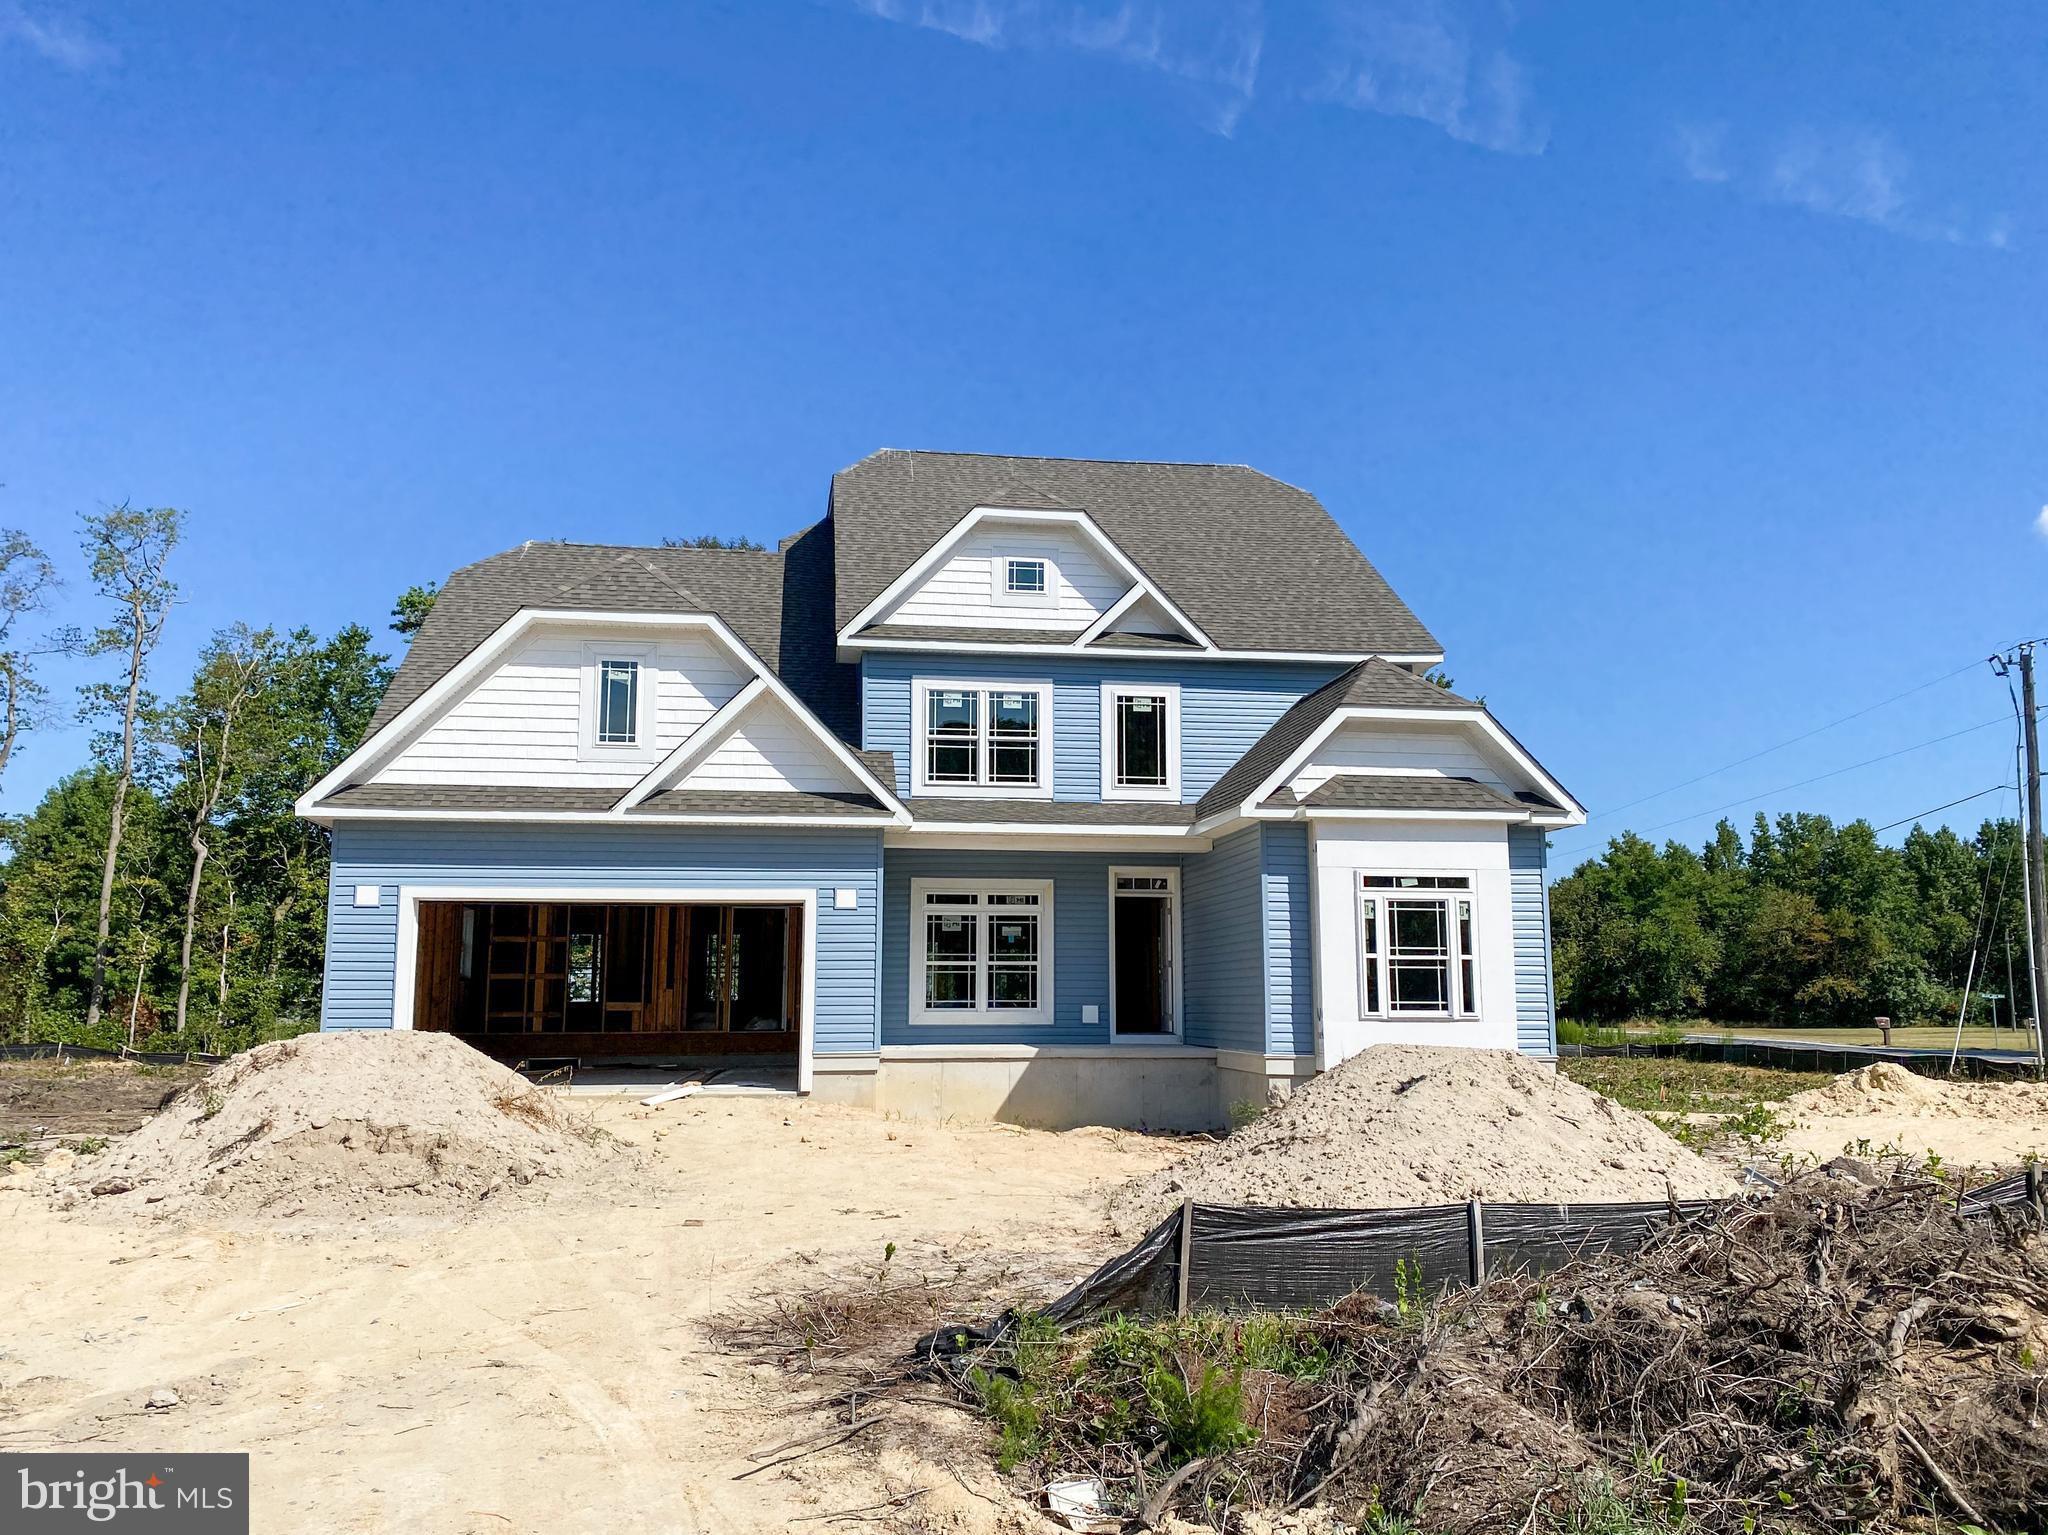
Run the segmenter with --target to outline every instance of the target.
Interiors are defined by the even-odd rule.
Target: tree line
[[[74,714],[92,728],[87,760],[57,782],[27,814],[0,818],[0,1035],[15,1040],[230,1050],[318,1023],[329,852],[326,831],[292,816],[293,800],[355,747],[391,675],[369,629],[351,624],[328,636],[235,624],[212,634],[176,691],[162,691],[157,656],[180,599],[174,563],[187,521],[178,509],[122,505],[80,518],[81,574],[104,609],[98,626],[29,635],[66,575],[24,532],[0,530],[0,793],[18,743],[67,714],[38,676],[41,665],[57,655],[98,659],[105,669],[79,689]],[[432,592],[397,617],[415,629]]]
[[[2012,819],[1986,820],[1973,838],[1915,826],[1898,847],[1884,845],[1866,821],[1837,825],[1824,815],[1757,815],[1747,840],[1725,819],[1699,850],[1671,840],[1660,848],[1630,833],[1556,883],[1550,892],[1559,1014],[1587,1021],[1649,1018],[1788,1025],[1866,1025],[1880,1015],[1899,1023],[1956,1022],[1968,987],[1971,1024],[2030,1022],[2022,833]]]

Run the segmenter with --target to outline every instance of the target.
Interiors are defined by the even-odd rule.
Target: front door
[[[1121,873],[1114,875],[1112,922],[1112,973],[1114,1030],[1117,1036],[1166,1036],[1176,1032],[1174,1005],[1174,902],[1176,881],[1170,873]]]

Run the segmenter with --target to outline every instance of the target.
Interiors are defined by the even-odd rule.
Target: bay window
[[[1051,684],[917,682],[912,705],[922,733],[913,755],[913,791],[914,795],[1049,797],[1051,792],[1050,753]]]
[[[1051,1021],[1051,945],[1052,889],[1051,883],[1001,880],[951,881],[912,880],[910,963],[910,1012],[914,1023],[1043,1023]]]
[[[1359,918],[1361,1014],[1366,1017],[1465,1018],[1478,1016],[1474,895],[1470,875],[1360,875]]]

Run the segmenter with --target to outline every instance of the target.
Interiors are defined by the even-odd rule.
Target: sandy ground
[[[645,1149],[651,1167],[641,1201],[600,1207],[566,1196],[438,1231],[237,1229],[59,1211],[13,1184],[0,1191],[0,1226],[7,1232],[9,1324],[0,1333],[0,1447],[251,1451],[255,1529],[262,1532],[775,1531],[932,1487],[896,1511],[911,1528],[1015,1528],[1021,1517],[969,1443],[948,1465],[852,1445],[763,1470],[749,1456],[827,1425],[788,1374],[714,1348],[702,1324],[773,1294],[807,1291],[837,1273],[878,1272],[886,1242],[900,1245],[892,1272],[941,1271],[960,1260],[1011,1262],[1047,1287],[1083,1273],[1120,1245],[1107,1229],[1101,1188],[1180,1156],[1180,1144],[1103,1131],[1035,1132],[1000,1126],[909,1123],[792,1099],[714,1098],[646,1110],[627,1099],[577,1103],[601,1127]]]
[[[2048,1156],[2048,1086],[2029,1082],[1998,1082],[1928,1077],[1885,1062],[1838,1077],[1829,1085],[1793,1096],[1781,1106],[1790,1127],[1782,1140],[1772,1143],[1773,1152],[1822,1160],[1845,1153],[1864,1158],[1887,1151],[1920,1160],[1932,1153],[1951,1169],[2009,1168],[2031,1156]]]

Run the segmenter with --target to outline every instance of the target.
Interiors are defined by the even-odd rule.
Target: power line
[[[1606,819],[1639,805],[1698,783],[1754,761],[1868,714],[1972,670],[1983,662],[1973,661],[1937,678],[1914,686],[1883,700],[1810,729],[1798,735],[1664,789],[1659,790],[1603,812],[1593,819]]]
[[[1714,807],[1676,817],[1643,829],[1637,835],[1644,835],[1769,798],[1966,735],[2004,722],[2002,716],[1792,783],[1784,785]],[[1593,845],[1588,842],[1577,845],[1581,848]],[[1572,848],[1562,848],[1559,852],[1571,852]]]
[[[1875,829],[1876,835],[1965,803],[1996,793],[2001,793],[2010,786],[2001,783],[1991,787],[1904,818]]]

